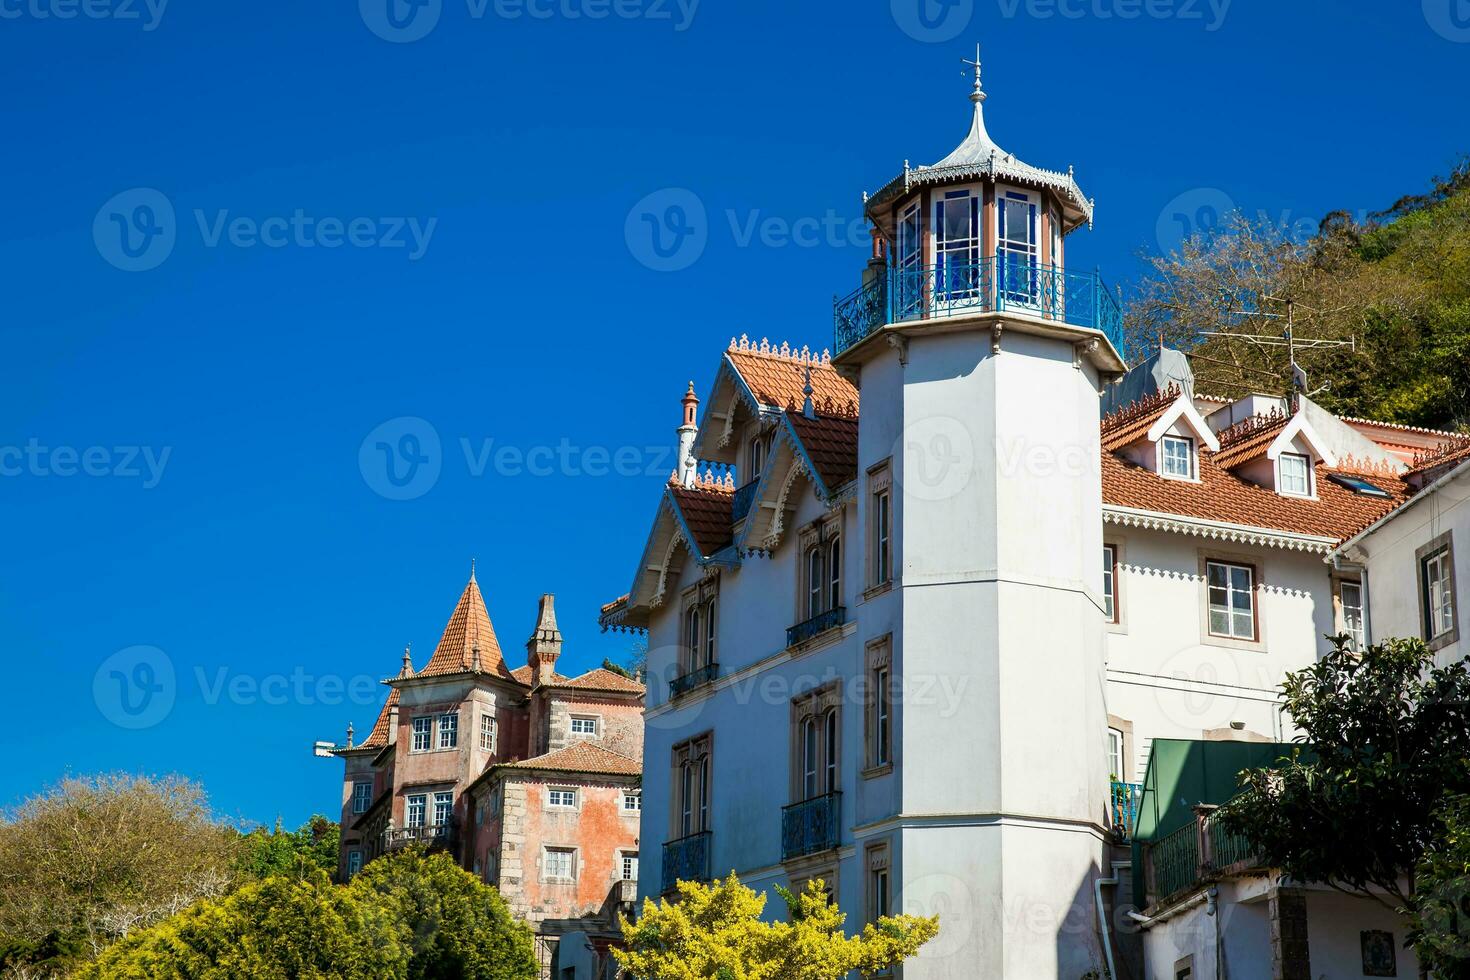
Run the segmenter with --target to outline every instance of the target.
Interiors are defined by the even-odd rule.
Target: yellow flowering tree
[[[881,918],[853,936],[843,932],[846,916],[826,897],[824,882],[814,879],[800,895],[778,888],[789,909],[788,921],[762,921],[766,897],[741,884],[734,874],[710,885],[680,881],[678,899],[656,903],[646,900],[637,923],[621,920],[626,950],[613,950],[621,967],[642,980],[840,980],[856,969],[864,978],[885,971],[909,957],[938,933],[938,917],[897,916]]]

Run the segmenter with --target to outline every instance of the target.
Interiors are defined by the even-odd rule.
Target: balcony
[[[732,509],[732,523],[737,523],[745,518],[748,514],[755,497],[755,492],[759,483],[758,478],[743,485],[736,490],[733,496]]]
[[[1212,819],[1216,806],[1198,806],[1194,820],[1164,837],[1144,846],[1144,868],[1148,902],[1155,904],[1177,893],[1197,887],[1234,867],[1249,867],[1257,861],[1253,848],[1244,837],[1229,834]]]
[[[661,892],[666,895],[675,891],[678,881],[697,881],[706,882],[710,880],[711,832],[705,831],[667,842],[663,846]]]
[[[784,807],[782,811],[782,847],[783,861],[836,848],[839,844],[841,813],[841,792],[833,792]]]
[[[919,321],[994,312],[1013,312],[1100,331],[1122,356],[1123,352],[1123,317],[1119,300],[1097,273],[1068,272],[1059,267],[1039,264],[1015,254],[968,263],[948,261],[930,266],[889,267],[885,273],[845,297],[834,299],[835,352],[840,354],[870,336],[886,324]]]
[[[676,698],[703,685],[711,683],[718,675],[719,663],[713,662],[670,681],[670,699]]]
[[[424,844],[432,849],[437,847],[452,848],[457,840],[457,829],[454,820],[443,823],[399,828],[390,828],[384,831],[385,839],[385,850],[392,851],[415,844]]]
[[[1142,784],[1112,781],[1110,785],[1110,807],[1111,827],[1116,838],[1121,841],[1131,840],[1133,831],[1137,821],[1138,808],[1143,788]]]
[[[805,642],[829,630],[842,626],[845,622],[845,607],[837,606],[788,628],[787,635],[787,646],[792,647]]]

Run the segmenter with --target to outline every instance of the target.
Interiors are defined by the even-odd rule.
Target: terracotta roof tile
[[[640,775],[643,767],[640,761],[609,750],[591,742],[577,742],[565,748],[516,762],[506,764],[497,768],[547,770],[593,774]]]
[[[399,691],[394,687],[390,692],[376,720],[373,728],[367,739],[355,747],[362,748],[380,748],[388,743],[391,709],[399,703]]]
[[[815,418],[808,418],[799,411],[785,413],[786,417],[827,488],[834,490],[854,480],[858,469],[858,420],[856,416],[850,417],[818,414]]]
[[[519,683],[527,687],[531,686],[532,678],[531,666],[527,664],[510,671],[510,676]],[[552,679],[552,683],[561,683],[567,681],[567,677],[553,672]]]
[[[435,652],[424,668],[419,672],[419,676],[466,672],[472,669],[474,647],[479,644],[481,671],[505,677],[511,676],[504,662],[499,645],[478,585],[473,573],[448,621]]]
[[[1418,474],[1452,464],[1458,463],[1470,458],[1470,438],[1463,436],[1457,436],[1435,450],[1416,455],[1408,472]]]
[[[559,678],[553,681],[554,686],[562,688],[633,693],[641,694],[646,690],[643,685],[614,671],[603,668],[596,668],[574,678]]]
[[[764,341],[757,345],[744,339],[732,343],[725,355],[746,385],[762,405],[776,409],[799,408],[803,405],[807,372],[810,367],[814,403],[832,414],[857,414],[859,400],[857,389],[836,371],[825,356],[813,354],[807,350],[795,351],[786,344],[774,348]]]
[[[689,489],[681,485],[669,485],[668,490],[695,539],[693,543],[703,556],[710,556],[732,543],[733,491],[709,484]]]
[[[1182,391],[1176,385],[1140,399],[1104,417],[1101,422],[1101,438],[1104,449],[1117,450],[1142,438],[1163,413],[1177,400]]]
[[[1215,465],[1229,468],[1259,457],[1274,441],[1291,419],[1286,415],[1274,410],[1269,414],[1251,416],[1219,432],[1218,437],[1221,448],[1215,455]]]

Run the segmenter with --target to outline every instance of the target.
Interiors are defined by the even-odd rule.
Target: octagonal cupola
[[[835,302],[836,349],[840,357],[886,327],[937,319],[1006,313],[1022,322],[1042,321],[1054,328],[1092,332],[1112,348],[1103,359],[1109,371],[1122,368],[1122,320],[1120,303],[1095,272],[1066,268],[1064,237],[1093,220],[1094,202],[1083,195],[1070,166],[1064,173],[1027,164],[999,146],[987,130],[979,48],[974,61],[964,59],[974,72],[969,129],[960,144],[934,164],[913,166],[906,160],[902,171],[865,200],[865,214],[871,224],[873,251],[858,291]]]

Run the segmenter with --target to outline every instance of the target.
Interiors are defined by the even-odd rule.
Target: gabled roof
[[[850,416],[814,413],[811,418],[798,411],[783,414],[783,419],[829,494],[856,479],[858,467],[858,418],[856,414]]]
[[[475,646],[479,648],[480,671],[506,678],[512,677],[503,660],[502,653],[473,571],[471,577],[454,608],[433,655],[417,676],[427,676],[470,672],[473,668]]]
[[[642,773],[642,765],[640,761],[602,747],[596,743],[584,741],[575,743],[564,748],[516,762],[499,765],[493,768],[504,770],[541,770],[574,773],[636,776]]]
[[[1223,430],[1218,434],[1220,449],[1213,460],[1217,466],[1230,468],[1265,455],[1268,449],[1288,424],[1290,417],[1283,413],[1274,410],[1268,414],[1251,416]]]
[[[514,669],[510,672],[510,676],[518,683],[529,688],[532,685],[533,677],[530,665],[526,664]],[[553,672],[552,681],[554,683],[564,682],[570,679],[563,675]]]
[[[1134,401],[1119,408],[1103,417],[1100,424],[1102,447],[1107,451],[1115,451],[1146,437],[1149,430],[1183,393],[1178,385],[1172,384],[1167,387],[1143,396]]]
[[[828,411],[856,414],[859,401],[857,389],[831,366],[830,355],[824,351],[819,355],[804,347],[798,351],[784,343],[778,348],[763,339],[758,346],[743,335],[738,342],[733,339],[724,356],[743,382],[746,389],[761,407],[769,410],[798,409],[803,405],[808,374],[810,378],[814,403]]]
[[[671,483],[666,490],[679,519],[692,537],[700,558],[708,558],[728,546],[732,540],[731,528],[733,499],[733,487],[724,482],[706,479],[692,487]]]
[[[399,702],[399,689],[393,688],[390,692],[376,720],[373,728],[368,737],[357,747],[364,748],[379,748],[388,744],[391,711]]]
[[[645,690],[644,685],[617,672],[599,667],[570,679],[560,678],[553,681],[554,687],[574,690],[642,694]]]

